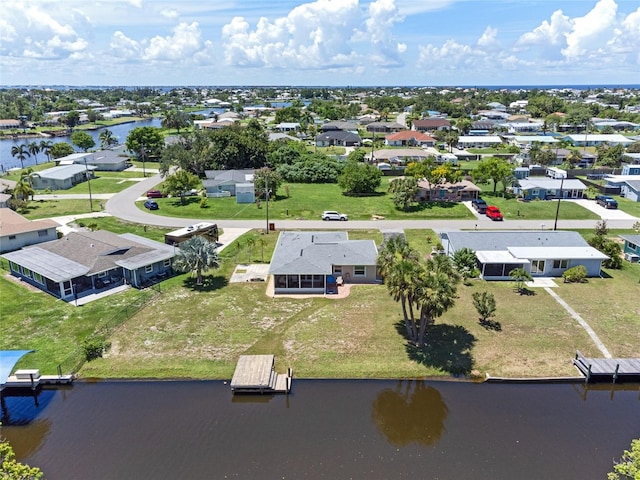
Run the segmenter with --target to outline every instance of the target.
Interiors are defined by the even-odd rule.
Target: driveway
[[[623,211],[618,209],[607,209],[597,204],[595,201],[586,199],[578,199],[576,200],[564,200],[574,202],[586,209],[591,211],[596,214],[600,216],[601,219],[609,221],[610,220],[631,220],[636,221],[638,219]]]

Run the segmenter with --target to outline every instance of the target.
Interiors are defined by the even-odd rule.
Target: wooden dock
[[[587,382],[597,382],[610,381],[614,383],[618,381],[630,381],[635,382],[640,381],[640,358],[588,358],[583,356],[580,351],[576,351],[576,354],[573,363],[580,372],[584,375]]]
[[[13,375],[9,376],[4,384],[0,385],[0,389],[9,388],[28,388],[35,389],[42,385],[71,384],[74,379],[74,375],[40,375],[39,370],[35,369],[24,369],[22,370],[17,370]]]
[[[231,382],[231,386],[233,393],[258,393],[262,394],[283,393],[289,393],[291,386],[292,373],[290,368],[287,374],[279,374],[275,372],[275,362],[274,355],[242,355],[239,359]]]

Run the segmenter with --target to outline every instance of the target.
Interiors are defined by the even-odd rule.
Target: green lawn
[[[400,306],[390,298],[384,285],[354,286],[346,299],[312,298],[267,298],[264,283],[227,283],[236,263],[269,261],[278,235],[253,231],[222,252],[223,268],[207,274],[205,287],[195,288],[193,279],[186,273],[160,283],[160,293],[133,290],[77,308],[0,276],[3,320],[0,324],[0,348],[36,348],[38,353],[24,359],[19,366],[37,366],[44,373],[54,373],[57,365],[77,365],[82,358],[79,348],[84,338],[97,332],[107,332],[112,346],[104,358],[83,365],[80,374],[85,377],[230,378],[239,354],[274,353],[281,367],[291,366],[298,377],[317,378],[401,378],[471,372],[475,375],[516,376],[576,375],[570,361],[577,348],[590,357],[600,354],[584,330],[543,289],[536,289],[533,295],[517,295],[511,282],[486,282],[478,280],[459,286],[457,303],[429,330],[427,350],[409,348],[404,340]],[[640,266],[626,264],[624,271],[608,272],[611,278],[591,279],[583,285],[559,285],[557,292],[590,323],[614,355],[639,356],[640,330],[637,294]],[[478,290],[494,293],[498,308],[494,321],[500,329],[486,329],[479,324],[470,295]],[[409,241],[425,255],[436,237],[430,230],[409,230]],[[380,242],[380,232],[350,232],[350,238],[370,238]],[[101,218],[102,225],[116,231],[129,226]],[[135,232],[152,237],[162,232]]]
[[[557,200],[536,200],[528,202],[519,201],[511,196],[502,198],[500,188],[495,195],[490,187],[485,184],[480,186],[485,188],[482,193],[482,198],[490,205],[498,206],[506,219],[543,220],[551,220],[555,219],[558,204]],[[572,219],[579,220],[596,220],[600,218],[598,215],[572,202],[561,201],[558,218],[566,220]]]
[[[133,185],[143,178],[141,173],[137,172],[100,172],[95,179],[91,179],[90,182],[82,182],[66,190],[47,191],[41,190],[36,193],[41,194],[88,194],[90,186],[92,194],[113,193],[117,193]]]
[[[618,203],[619,209],[635,217],[640,218],[640,202],[635,202],[628,199],[622,197],[616,196],[616,200]]]
[[[38,219],[51,217],[90,213],[90,205],[88,199],[76,200],[68,200],[53,200],[49,201],[37,200],[29,202],[27,208],[18,212],[29,219]],[[97,212],[102,210],[101,205],[105,202],[102,200],[93,200],[93,211]]]
[[[473,214],[462,204],[435,202],[413,207],[407,212],[396,210],[390,195],[386,194],[388,179],[384,177],[383,184],[376,195],[365,197],[352,197],[343,195],[338,184],[289,184],[290,197],[286,197],[284,186],[279,189],[277,200],[269,203],[269,219],[275,222],[279,219],[296,219],[313,220],[320,219],[323,210],[336,210],[348,214],[350,220],[370,220],[374,214],[389,219],[421,219],[431,218],[454,219],[473,219]],[[157,199],[160,209],[151,213],[167,216],[192,218],[259,219],[266,219],[266,204],[262,201],[259,209],[256,204],[237,204],[235,198],[208,198],[208,208],[200,208],[200,197],[186,197],[186,205],[180,205],[180,198],[169,198]],[[143,208],[142,203],[138,203],[139,208]]]
[[[106,230],[118,234],[127,233],[131,233],[157,241],[164,244],[164,235],[174,229],[156,227],[152,226],[144,226],[139,224],[127,222],[114,217],[101,217],[99,218],[90,218],[77,220],[76,223],[80,226],[86,226],[95,225],[95,229]],[[218,231],[222,234],[222,228]]]

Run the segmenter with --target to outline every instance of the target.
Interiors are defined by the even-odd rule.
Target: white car
[[[332,220],[347,221],[348,219],[347,215],[345,214],[340,213],[336,211],[324,211],[322,214],[322,220],[329,221],[327,220]]]

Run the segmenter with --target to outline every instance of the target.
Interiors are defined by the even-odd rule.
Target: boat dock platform
[[[590,358],[584,357],[580,351],[576,351],[576,354],[573,363],[580,372],[584,375],[587,382],[597,382],[610,381],[614,383],[618,381],[631,381],[635,382],[640,381],[640,358]]]
[[[274,355],[241,355],[238,361],[231,383],[231,387],[234,394],[239,393],[257,393],[261,394],[284,393],[290,393],[292,378],[292,372],[290,368],[286,374],[279,374],[275,372],[275,362]]]
[[[44,385],[71,384],[74,379],[74,375],[40,375],[39,370],[35,369],[24,369],[22,370],[17,370],[14,375],[9,376],[6,381],[6,382],[0,385],[1,389],[8,388],[30,388],[35,390],[39,386]]]

